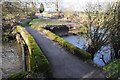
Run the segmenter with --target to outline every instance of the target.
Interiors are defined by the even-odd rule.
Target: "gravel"
[[[22,60],[20,52],[20,47],[19,43],[18,45],[16,41],[14,41],[7,43],[3,43],[2,46],[2,69],[1,67],[2,73],[2,78],[7,78],[8,77],[12,74],[17,73],[15,72],[19,72],[23,70],[22,67]]]

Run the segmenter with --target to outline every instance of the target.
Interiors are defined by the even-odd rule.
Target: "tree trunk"
[[[91,45],[90,44],[88,48],[89,49],[85,50],[91,54],[91,59],[93,60],[94,59],[94,55],[96,52],[93,46]]]

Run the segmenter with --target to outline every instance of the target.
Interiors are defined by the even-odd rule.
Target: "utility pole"
[[[60,12],[59,14],[60,11],[59,8],[59,4],[58,0],[56,0],[56,8],[58,9],[56,9],[58,16],[60,16]]]

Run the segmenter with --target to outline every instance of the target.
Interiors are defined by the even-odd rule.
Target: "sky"
[[[61,10],[71,10],[80,11],[84,9],[88,2],[89,3],[95,3],[99,2],[103,4],[107,2],[114,2],[118,0],[58,0],[59,2],[60,11]],[[45,2],[56,2],[56,0],[22,0],[26,2],[27,1],[28,2],[33,1],[39,3],[37,7],[39,7],[41,2],[42,3],[43,3],[45,7],[46,12],[47,11],[51,10],[52,7],[54,12],[56,6],[55,5],[51,5],[51,4],[46,6],[44,3]],[[18,1],[16,0],[1,0],[4,1]],[[120,1],[120,0],[119,0],[119,1]]]
[[[70,10],[79,11],[83,11],[85,7],[88,3],[93,3],[91,4],[99,2],[100,3],[103,5],[107,2],[114,2],[118,0],[58,0],[59,2],[59,4],[60,10],[64,11],[62,10]],[[47,11],[51,10],[52,7],[54,12],[55,8],[55,5],[50,5],[52,4],[48,5],[46,6],[45,4],[45,7],[48,7],[44,9]],[[44,2],[42,3],[47,2],[56,2],[56,0],[36,0],[39,2]]]

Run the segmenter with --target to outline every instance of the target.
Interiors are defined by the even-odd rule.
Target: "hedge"
[[[29,52],[30,60],[29,66],[32,71],[47,72],[45,71],[49,70],[49,65],[48,61],[44,55],[43,54],[41,50],[38,46],[36,42],[32,36],[25,30],[26,29],[20,26],[17,26],[16,30],[17,28],[17,30],[21,35],[25,42],[28,47]]]
[[[71,52],[73,54],[79,56],[82,60],[86,60],[91,59],[91,54],[82,50],[79,48],[75,46],[67,41],[60,37],[48,30],[38,27],[32,25],[31,27],[39,31],[44,33],[45,34],[53,40],[57,42],[67,50]]]

